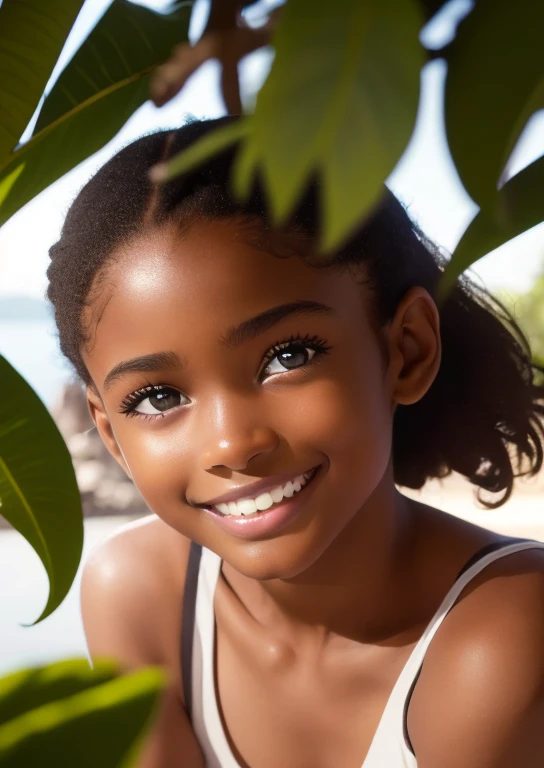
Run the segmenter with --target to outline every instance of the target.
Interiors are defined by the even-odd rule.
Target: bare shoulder
[[[440,627],[430,645],[409,707],[408,729],[418,762],[424,768],[428,765],[456,766],[501,768],[512,765],[528,768],[542,764],[544,752],[544,653],[544,548],[536,548],[510,554],[494,561],[480,572],[464,589],[459,599]]]
[[[204,768],[204,760],[201,749],[184,707],[178,648],[181,628],[181,608],[190,541],[167,526],[159,519],[152,515],[122,527],[92,551],[84,566],[81,587],[81,607],[86,638],[92,660],[100,656],[114,658],[126,672],[150,665],[161,665],[167,676],[167,683],[162,693],[156,716],[139,758],[138,768],[171,768],[180,764],[190,768]]]
[[[172,652],[179,639],[181,616],[181,604],[190,545],[190,541],[172,529],[153,514],[141,519],[125,524],[97,546],[86,559],[82,575],[81,600],[85,631],[91,654],[107,650],[116,651],[127,666],[143,662],[151,664],[167,664],[172,675],[179,677],[179,671],[176,667],[177,654]]]

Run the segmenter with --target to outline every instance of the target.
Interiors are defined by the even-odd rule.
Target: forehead
[[[195,223],[183,234],[171,227],[153,231],[126,245],[116,253],[84,320],[91,330],[92,344],[84,357],[91,358],[105,350],[107,359],[115,364],[120,356],[128,357],[160,349],[173,348],[174,337],[213,334],[216,338],[225,328],[280,304],[303,300],[319,301],[348,316],[361,311],[362,286],[354,281],[348,271],[316,269],[297,256],[289,245],[276,242],[271,250],[259,242],[258,233],[233,220],[215,220]]]

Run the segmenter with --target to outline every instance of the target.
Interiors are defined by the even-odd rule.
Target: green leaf
[[[384,182],[395,166],[412,135],[418,104],[420,70],[425,56],[417,38],[422,22],[421,10],[416,0],[335,0],[288,0],[275,37],[276,56],[269,76],[258,96],[247,148],[241,155],[244,168],[239,184],[251,176],[249,160],[253,160],[253,169],[262,168],[267,185],[273,215],[277,223],[283,222],[292,210],[311,176],[318,171],[321,177],[324,214],[323,250],[328,251],[339,245],[381,196]]]
[[[173,46],[186,38],[192,4],[192,0],[172,3],[168,14],[159,13],[125,0],[115,0],[102,17],[61,74],[45,101],[39,115],[34,134],[100,92],[165,59]]]
[[[102,92],[43,130],[18,150],[10,164],[0,170],[0,190],[4,178],[18,172],[15,182],[7,187],[5,196],[0,196],[0,227],[32,198],[74,167],[100,149],[111,140],[133,113],[148,98],[148,78],[138,75],[118,85],[108,92]]]
[[[152,179],[157,182],[165,182],[177,176],[192,170],[217,153],[227,148],[247,135],[249,119],[241,119],[216,129],[205,135],[186,149],[175,155],[167,162],[156,165],[151,172]]]
[[[455,40],[449,48],[445,100],[446,131],[452,156],[465,188],[476,203],[483,208],[488,208],[494,200],[500,178],[512,151],[530,116],[544,105],[544,57],[542,53],[542,36],[544,28],[544,3],[533,0],[478,0],[474,9],[461,23]]]
[[[39,706],[15,717],[0,725],[0,766],[15,768],[44,765],[60,768],[97,768],[118,768],[132,766],[150,725],[150,718],[155,714],[159,693],[165,682],[164,672],[157,668],[148,668],[137,672],[104,682]]]
[[[70,659],[44,666],[20,670],[0,679],[0,723],[4,723],[44,704],[61,699],[111,680],[118,676],[119,672],[117,664],[111,660],[100,659],[95,662],[92,669],[86,659]]]
[[[15,153],[10,161],[0,168],[0,226],[31,199],[67,172],[101,148],[117,134],[127,120],[148,98],[149,86],[149,73],[153,67],[149,63],[149,53],[147,49],[141,60],[148,63],[143,69],[92,96],[45,127]],[[153,66],[166,58],[175,42],[179,42],[187,32],[190,9],[184,8],[166,16],[162,20],[167,26],[160,25],[160,35],[155,27],[153,36],[147,35],[154,52]],[[12,174],[18,174],[13,183],[4,185],[4,180],[9,177],[13,180]]]
[[[544,218],[544,157],[541,157],[509,180],[496,195],[493,208],[480,210],[465,231],[448,264],[441,279],[439,298],[443,299],[451,288],[458,276],[479,259],[520,234],[542,222]]]
[[[50,3],[39,0],[4,0],[0,7],[0,161],[1,164],[18,143],[37,106],[71,28],[84,0],[56,0]]]
[[[69,452],[49,412],[29,385],[1,355],[0,358],[0,513],[33,547],[45,567],[50,583],[50,591],[46,606],[35,624],[50,615],[62,602],[69,590],[77,571],[81,557],[83,542],[83,523],[80,496]]]

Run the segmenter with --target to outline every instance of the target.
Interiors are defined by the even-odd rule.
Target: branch
[[[162,106],[178,94],[189,78],[193,74],[208,60],[218,60],[221,65],[221,92],[228,114],[241,114],[242,110],[238,72],[238,63],[244,56],[270,43],[273,32],[277,25],[281,11],[281,7],[272,10],[265,25],[257,29],[253,29],[246,24],[241,15],[242,9],[253,4],[256,0],[212,0],[208,21],[201,39],[192,47],[188,42],[175,46],[169,59],[154,71],[150,84],[150,96],[156,106]],[[425,17],[429,20],[448,0],[420,0]],[[446,49],[429,52],[429,60],[442,57]]]
[[[212,59],[218,60],[222,66],[221,89],[224,102],[229,114],[241,114],[242,108],[238,75],[238,63],[242,58],[255,50],[269,44],[279,17],[280,8],[274,9],[270,14],[267,23],[258,29],[253,29],[246,24],[241,15],[242,8],[251,4],[255,0],[212,0],[209,19],[201,39],[193,46],[188,43],[182,43],[174,47],[170,58],[153,73],[150,85],[150,97],[157,106],[162,106],[178,94],[192,74],[205,62]]]

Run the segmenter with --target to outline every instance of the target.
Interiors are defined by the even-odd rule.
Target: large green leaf
[[[382,194],[384,181],[393,170],[412,134],[418,105],[420,69],[425,58],[417,37],[423,21],[419,4],[413,0],[288,0],[274,40],[276,55],[270,74],[258,96],[250,133],[239,156],[239,169],[243,169],[244,183],[237,179],[238,188],[247,193],[254,170],[261,168],[264,172],[273,214],[278,224],[286,219],[311,175],[320,172],[324,210],[323,250],[330,250],[343,240]]]
[[[92,673],[86,676],[82,671],[69,673],[72,680],[64,685],[63,695],[44,701],[42,686],[48,687],[48,678],[51,673],[59,677],[53,665],[40,670],[34,681],[34,692],[27,685],[27,695],[36,699],[37,705],[31,708],[31,697],[28,701],[29,707],[25,712],[16,714],[0,725],[0,766],[15,768],[44,765],[59,768],[115,768],[132,766],[150,725],[150,718],[155,714],[159,693],[165,682],[164,672],[157,668],[148,668],[125,676],[107,679],[107,673],[100,672],[92,686]],[[84,660],[70,664],[89,665]]]
[[[161,178],[169,178],[188,169],[244,135],[234,169],[234,188],[240,197],[246,196],[257,170],[263,170],[273,216],[278,224],[286,219],[311,176],[320,173],[324,211],[323,250],[331,250],[343,240],[382,194],[384,181],[393,170],[412,133],[418,105],[420,69],[425,59],[417,37],[422,21],[421,10],[416,0],[336,0],[288,0],[274,40],[276,55],[270,74],[259,94],[254,115],[246,119],[242,128],[224,127],[217,138],[206,136],[161,168]]]
[[[63,175],[102,147],[115,136],[135,110],[147,100],[149,74],[152,68],[166,57],[175,43],[186,37],[190,12],[189,6],[185,5],[162,18],[162,23],[153,28],[153,34],[146,37],[154,52],[153,58],[147,49],[141,60],[147,62],[143,68],[88,98],[44,128],[14,154],[10,161],[0,168],[0,226],[32,198]]]
[[[148,77],[139,74],[94,97],[41,131],[18,151],[11,162],[0,171],[0,226],[32,198],[74,167],[100,149],[111,140],[133,113],[148,97]],[[4,180],[13,180],[4,185]]]
[[[509,157],[529,117],[538,109],[544,107],[544,61],[542,40],[544,29],[544,3],[533,0],[478,0],[474,9],[460,25],[457,37],[449,49],[445,101],[446,129],[451,153],[464,186],[475,202],[486,209],[494,200],[500,178]]]
[[[442,277],[440,288],[440,298],[443,298],[450,289],[457,277],[479,259],[525,231],[544,221],[544,157],[541,157],[509,180],[496,195],[492,208],[480,210],[465,231]]]
[[[0,165],[18,143],[37,106],[70,30],[84,0],[56,0],[52,3],[41,0],[4,0],[0,7]]]
[[[167,15],[134,4],[125,0],[115,0],[105,13],[57,80],[54,87],[46,99],[40,112],[34,133],[39,131],[99,92],[111,87],[136,73],[156,64],[166,57],[175,44],[186,39],[191,9],[193,2],[189,0],[172,3]]]
[[[53,612],[66,596],[76,574],[81,557],[83,542],[83,523],[80,497],[69,452],[49,412],[28,384],[2,356],[0,357],[0,513],[28,541],[42,561],[50,582],[49,596],[43,612],[37,621],[41,621]]]

